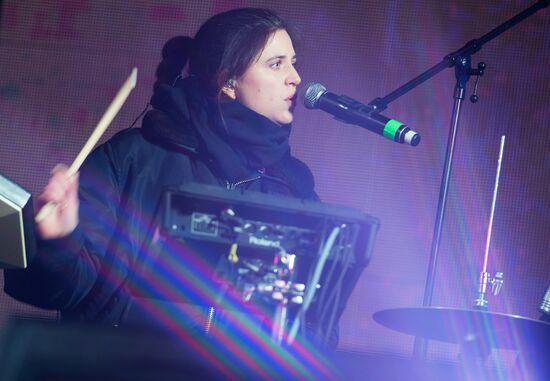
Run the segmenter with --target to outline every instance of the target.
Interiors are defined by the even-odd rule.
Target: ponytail
[[[154,87],[163,84],[173,85],[178,78],[182,77],[182,72],[189,60],[193,46],[193,39],[186,36],[177,36],[168,40],[164,45],[162,51],[162,60],[159,64],[156,70],[156,80]]]

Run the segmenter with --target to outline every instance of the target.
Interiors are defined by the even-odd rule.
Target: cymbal
[[[408,334],[445,342],[464,344],[478,342],[486,344],[493,348],[524,350],[550,350],[550,324],[545,322],[514,315],[477,310],[459,309],[440,307],[418,307],[416,308],[399,308],[382,310],[372,314],[375,321],[391,329]]]

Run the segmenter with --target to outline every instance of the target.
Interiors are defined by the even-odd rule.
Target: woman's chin
[[[293,114],[289,112],[288,114],[282,115],[278,118],[276,120],[272,120],[276,123],[280,125],[284,125],[292,123],[293,119]]]

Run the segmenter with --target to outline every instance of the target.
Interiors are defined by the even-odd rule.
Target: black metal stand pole
[[[443,174],[440,187],[438,204],[435,223],[433,232],[430,256],[423,300],[423,306],[430,306],[433,294],[438,257],[439,247],[441,239],[447,197],[451,175],[453,157],[459,123],[461,108],[466,88],[466,84],[470,76],[469,72],[470,58],[463,59],[463,65],[456,67],[456,75],[457,79],[454,92],[454,102],[451,125],[449,133],[445,158]],[[420,358],[424,358],[427,351],[427,340],[416,336],[413,348],[413,356]]]

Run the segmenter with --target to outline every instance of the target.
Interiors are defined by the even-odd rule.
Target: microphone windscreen
[[[320,97],[326,92],[326,88],[322,85],[318,83],[309,83],[304,87],[300,91],[299,97],[303,99],[304,106],[309,109],[317,108],[317,103]]]

